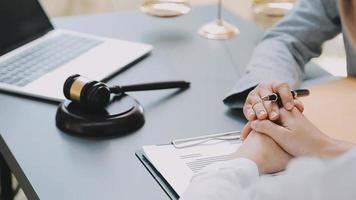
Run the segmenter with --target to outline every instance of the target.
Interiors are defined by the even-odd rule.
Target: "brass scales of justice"
[[[191,5],[189,0],[144,0],[140,10],[147,14],[158,17],[175,17],[183,15],[188,13],[191,9]],[[222,0],[218,0],[218,6],[217,19],[207,24],[202,26],[198,31],[199,35],[203,37],[208,39],[223,40],[229,39],[235,36],[239,33],[239,29],[233,25],[223,20],[222,13]]]

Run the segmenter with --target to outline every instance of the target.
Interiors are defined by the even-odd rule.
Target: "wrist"
[[[318,154],[320,155],[317,155],[323,158],[333,158],[341,155],[345,153],[352,148],[356,146],[355,145],[351,143],[343,141],[342,141],[328,137],[327,137],[323,145]]]

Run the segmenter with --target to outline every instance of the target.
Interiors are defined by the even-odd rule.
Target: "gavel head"
[[[110,88],[104,83],[96,81],[90,80],[87,78],[77,74],[71,76],[65,81],[63,89],[64,95],[67,99],[78,103],[88,108],[93,109],[99,109],[103,108],[109,104],[110,100],[110,94],[111,96]]]

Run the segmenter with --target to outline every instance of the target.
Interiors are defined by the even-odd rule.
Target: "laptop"
[[[152,45],[143,44],[102,37],[66,30],[55,29],[37,0],[0,0],[0,90],[52,100],[59,101],[64,99],[63,90],[63,85],[68,76],[75,74],[79,74],[97,80],[102,80],[114,74],[121,69],[134,61],[150,52],[152,48]]]

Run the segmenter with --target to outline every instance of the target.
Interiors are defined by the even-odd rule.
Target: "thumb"
[[[295,98],[294,103],[295,105],[298,110],[302,113],[303,113],[304,109],[304,105],[303,104],[300,100],[296,99]]]
[[[251,126],[250,127],[251,122],[248,122],[244,127],[241,132],[240,137],[241,140],[244,141],[250,133],[252,131]]]
[[[273,121],[265,120],[257,120],[252,122],[251,123],[251,128],[255,131],[269,136],[282,147],[285,146],[285,145],[290,138],[291,136],[291,134],[289,130],[272,122]]]
[[[287,127],[288,127],[290,123],[294,121],[294,120],[302,115],[302,110],[301,112],[299,108],[294,107],[291,111],[285,110],[284,108],[280,109],[280,116],[279,121],[282,126]]]

